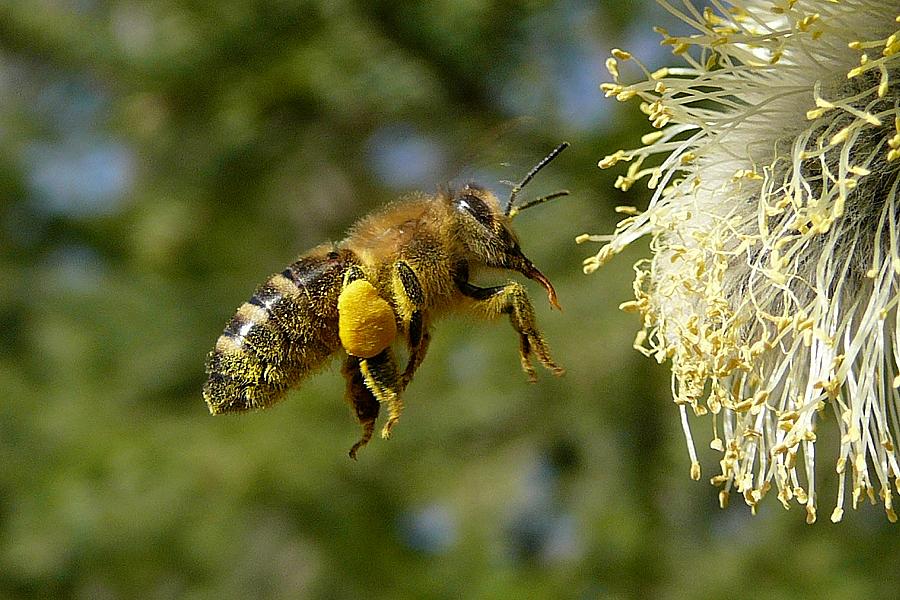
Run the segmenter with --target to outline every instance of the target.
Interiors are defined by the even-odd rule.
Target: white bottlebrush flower
[[[616,186],[624,191],[645,176],[654,192],[648,210],[620,209],[628,215],[610,236],[580,236],[579,241],[606,241],[598,254],[584,262],[589,273],[640,237],[650,235],[653,258],[636,264],[635,299],[622,307],[642,314],[643,326],[634,346],[661,362],[671,360],[674,398],[680,409],[695,479],[701,477],[686,410],[712,418],[712,448],[722,451],[721,472],[712,478],[724,507],[733,489],[754,509],[771,489],[787,508],[793,500],[805,505],[809,522],[816,520],[815,455],[817,435],[840,435],[839,455],[827,461],[840,475],[832,521],[840,521],[846,501],[880,498],[891,521],[896,521],[891,499],[900,474],[895,447],[900,439],[900,193],[900,0],[713,0],[702,10],[685,0],[680,8],[661,2],[693,30],[685,37],[658,30],[685,66],[649,71],[627,52],[616,50],[606,64],[615,82],[602,85],[607,94],[623,101],[636,97],[657,131],[644,136],[641,149],[615,152],[599,163],[601,167],[631,162]],[[641,69],[645,80],[628,85],[618,72]]]

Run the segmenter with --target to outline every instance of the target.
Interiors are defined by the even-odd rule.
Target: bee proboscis
[[[453,309],[466,309],[486,319],[507,314],[519,338],[520,363],[531,382],[536,380],[532,357],[557,376],[562,374],[537,326],[533,307],[524,287],[515,281],[492,287],[478,287],[469,280],[480,269],[498,269],[518,272],[544,286],[551,306],[560,308],[552,284],[523,253],[510,223],[518,211],[569,193],[564,190],[517,205],[518,195],[534,176],[569,145],[564,142],[543,159],[513,188],[505,205],[490,191],[471,183],[454,192],[420,195],[397,201],[357,222],[342,242],[322,244],[306,253],[280,273],[271,276],[235,313],[207,359],[203,395],[212,414],[238,412],[269,407],[282,398],[287,391],[340,353],[347,398],[362,428],[362,436],[349,451],[352,458],[371,439],[381,404],[389,411],[381,436],[388,438],[403,409],[401,396],[427,353],[433,319]],[[409,355],[405,366],[401,371],[392,346],[404,341]]]

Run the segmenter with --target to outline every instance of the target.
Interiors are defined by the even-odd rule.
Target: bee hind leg
[[[360,368],[360,359],[349,355],[343,364],[341,372],[347,382],[346,398],[352,407],[356,418],[362,427],[362,436],[352,447],[349,452],[350,458],[356,460],[358,450],[367,444],[373,435],[375,423],[379,413],[380,404],[377,399],[365,385]]]
[[[399,373],[397,363],[389,346],[375,356],[367,359],[359,359],[359,370],[366,387],[379,402],[386,405],[388,410],[388,419],[382,429],[381,436],[386,439],[390,437],[392,429],[398,420],[403,409],[403,404],[400,394],[402,387],[402,380]]]
[[[368,282],[362,269],[354,266],[347,270],[338,303],[340,340],[349,357],[344,373],[352,388],[360,389],[357,377],[361,383],[361,387],[379,403],[387,405],[389,416],[381,434],[383,438],[388,438],[402,411],[403,405],[399,396],[402,389],[402,381],[390,346],[397,334],[395,312],[387,301],[380,297],[374,286]],[[374,427],[374,418],[360,422],[364,425],[364,436],[360,444],[366,443],[371,436],[369,428]],[[353,398],[365,398],[362,392],[357,391]],[[349,373],[355,366],[358,374]]]

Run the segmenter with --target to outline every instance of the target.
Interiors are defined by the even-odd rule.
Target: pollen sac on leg
[[[339,336],[344,349],[351,355],[363,358],[374,357],[391,344],[397,335],[396,317],[389,303],[379,296],[376,289],[367,280],[359,279],[351,282],[344,288],[338,299],[339,327]]]

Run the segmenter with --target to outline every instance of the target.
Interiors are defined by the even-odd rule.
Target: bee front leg
[[[488,318],[508,313],[513,328],[519,335],[520,344],[519,353],[522,367],[531,382],[536,382],[536,373],[530,361],[533,354],[543,366],[558,376],[564,374],[564,369],[555,363],[550,355],[549,348],[537,326],[533,307],[524,287],[519,283],[511,282],[506,285],[487,288],[480,288],[471,284],[464,277],[457,277],[456,284],[462,293],[476,301],[475,308]]]
[[[430,334],[428,330],[424,312],[426,303],[425,293],[415,272],[407,262],[401,260],[394,264],[392,283],[395,302],[407,332],[407,343],[409,351],[409,358],[402,376],[402,389],[405,389],[416,371],[424,359],[430,340]]]

